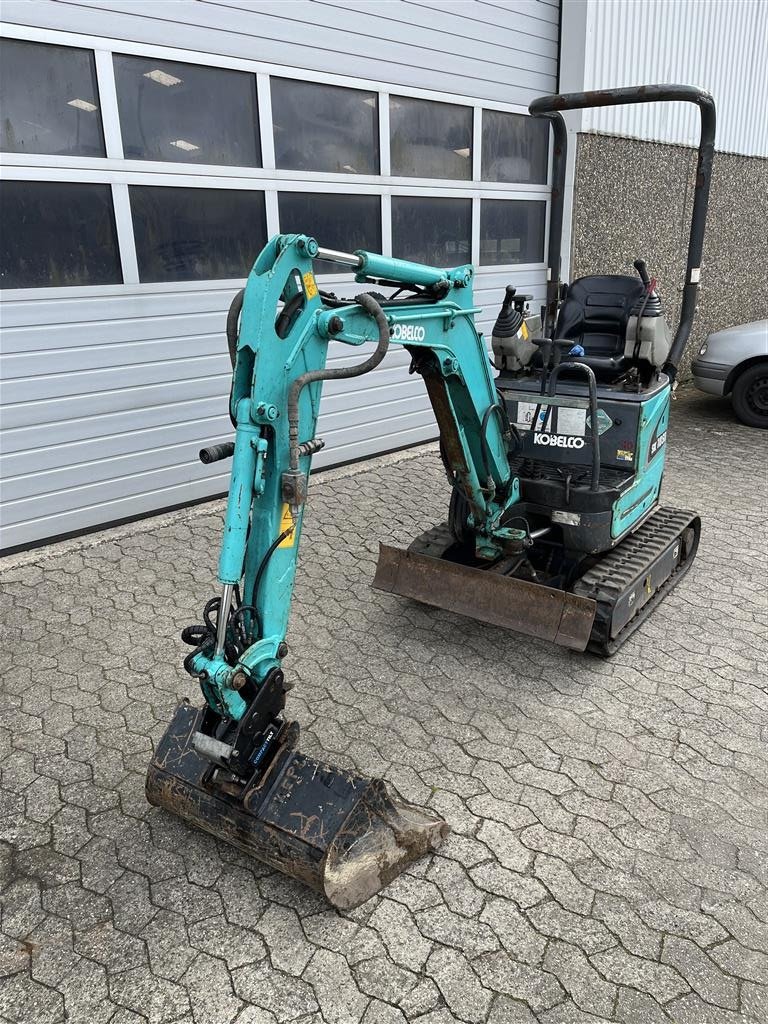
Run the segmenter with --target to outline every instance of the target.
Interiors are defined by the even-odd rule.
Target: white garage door
[[[196,458],[201,443],[228,438],[228,361],[224,336],[225,310],[266,238],[279,230],[304,230],[332,249],[364,248],[440,265],[477,264],[476,304],[486,307],[480,326],[489,328],[508,282],[544,300],[544,234],[548,215],[549,148],[546,128],[524,115],[529,100],[556,87],[558,7],[542,0],[452,3],[450,18],[439,3],[388,2],[374,15],[372,4],[360,3],[201,3],[194,0],[138,5],[129,0],[62,4],[48,0],[5,0],[1,68],[3,98],[0,273],[2,293],[2,546],[5,550],[218,494],[227,488],[226,463],[204,468]],[[407,374],[407,353],[395,350],[371,377],[326,387],[320,430],[328,445],[315,465],[332,465],[425,440],[436,433],[421,381]],[[342,277],[321,277],[321,283],[349,295]],[[348,357],[339,344],[329,351],[331,362]]]

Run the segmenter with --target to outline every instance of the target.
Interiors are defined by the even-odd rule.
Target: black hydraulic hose
[[[257,608],[253,605],[241,605],[232,613],[231,622],[233,633],[240,639],[242,650],[238,653],[242,654],[247,647],[252,643],[256,637],[260,638],[264,635],[260,617]],[[253,620],[248,630],[245,629],[244,618],[246,614],[250,614]],[[254,623],[256,627],[255,636],[253,628]]]
[[[429,290],[421,290],[409,285],[403,285],[394,295],[379,302],[382,308],[398,308],[405,305],[419,305],[438,302],[441,296]],[[350,305],[353,300],[346,298],[340,298],[330,293],[320,291],[319,293],[325,306],[339,308]],[[412,291],[416,293],[399,299],[394,296],[405,290]]]
[[[284,529],[272,543],[266,552],[262,559],[256,574],[252,591],[252,598],[253,606],[257,605],[258,596],[261,580],[269,562],[272,556],[281,543],[291,535],[295,529],[295,524]]]
[[[635,329],[636,335],[635,343],[633,349],[633,360],[638,363],[641,345],[641,323],[651,296],[650,282],[648,282],[641,306],[636,316],[636,325]]]
[[[596,380],[595,375],[591,368],[584,363],[576,362],[564,362],[553,368],[550,374],[548,387],[549,397],[554,397],[557,380],[562,371],[578,371],[587,376],[589,391],[590,421],[590,428],[592,448],[592,464],[590,490],[594,492],[599,490],[600,466],[600,444],[599,439]]]
[[[236,418],[232,411],[232,397],[234,386],[234,371],[236,362],[240,315],[242,310],[244,294],[245,289],[240,289],[235,295],[229,307],[226,324],[226,334],[229,353],[233,374],[230,388],[229,409],[230,419],[235,430],[237,426]],[[201,461],[203,461],[201,453]]]
[[[229,307],[226,324],[226,334],[231,364],[234,369],[236,358],[240,316],[242,309],[245,289],[241,289],[236,293]],[[303,303],[303,293],[299,292],[286,302],[277,320],[276,327],[276,332],[280,338],[285,337],[289,330],[294,316]]]
[[[235,365],[237,349],[237,344],[239,332],[239,320],[243,305],[244,289],[240,289],[236,294],[233,299],[228,312],[226,324],[226,334],[230,358],[233,369]]]
[[[290,299],[285,303],[277,319],[275,328],[275,332],[279,338],[284,339],[289,332],[294,320],[296,314],[303,304],[304,300],[303,292],[299,291]]]
[[[354,301],[373,317],[379,330],[379,337],[377,347],[373,354],[363,362],[347,367],[309,371],[296,378],[291,386],[288,397],[288,409],[290,460],[290,470],[299,471],[299,400],[301,392],[306,385],[318,381],[345,379],[362,375],[372,370],[382,361],[389,347],[390,335],[389,323],[381,306],[370,294],[363,293],[355,297]]]

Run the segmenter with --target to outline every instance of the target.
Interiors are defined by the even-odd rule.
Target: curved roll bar
[[[544,335],[553,338],[560,287],[560,272],[567,136],[566,125],[559,111],[628,104],[677,101],[695,103],[700,111],[700,134],[695,186],[685,279],[679,322],[668,357],[663,369],[673,380],[690,335],[696,308],[715,141],[716,115],[714,100],[709,93],[696,87],[670,84],[660,84],[562,94],[553,94],[537,98],[529,106],[530,115],[548,118],[552,124],[554,136],[553,182],[548,249],[548,280]]]

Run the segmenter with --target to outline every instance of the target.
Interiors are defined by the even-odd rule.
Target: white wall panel
[[[6,155],[4,175],[25,180],[109,181],[121,202],[121,253],[129,284],[91,288],[3,292],[0,412],[1,546],[10,548],[223,493],[228,485],[228,462],[205,467],[196,458],[201,445],[231,438],[227,404],[230,376],[223,328],[229,303],[241,281],[172,285],[138,284],[126,193],[129,183],[265,189],[268,210],[276,210],[277,189],[374,192],[383,195],[386,218],[390,194],[479,195],[480,184],[360,176],[345,182],[336,175],[305,175],[271,169],[266,145],[264,170],[124,161],[115,124],[109,122],[110,156],[106,159]],[[556,89],[559,5],[551,0],[513,0],[495,3],[460,0],[451,4],[395,0],[376,6],[360,0],[274,2],[174,0],[5,0],[1,8],[7,34],[97,49],[102,77],[110,72],[109,52],[147,53],[258,72],[262,96],[267,73],[326,81],[522,110],[535,95]],[[394,345],[383,365],[367,378],[326,384],[318,433],[328,445],[314,460],[319,469],[435,437],[434,421],[420,377],[408,375],[409,355]],[[515,272],[478,271],[475,284],[475,305],[486,307],[477,325],[490,329],[508,281],[544,300],[544,265]],[[547,198],[546,187],[483,184],[485,195]],[[361,351],[332,343],[329,363],[359,361]],[[383,224],[384,251],[389,249],[389,229]]]
[[[716,147],[719,151],[768,157],[768,2],[758,0],[563,0],[564,42],[572,37],[567,25],[586,19],[586,49],[583,59],[583,80],[574,82],[570,73],[561,79],[562,90],[596,89],[655,83],[692,84],[708,90],[715,97],[718,121]],[[698,144],[698,112],[692,105],[676,103],[598,109],[583,112],[581,129],[670,143]],[[563,60],[564,72],[571,62]]]
[[[4,0],[1,11],[6,22],[140,43],[162,45],[333,74],[342,74],[420,88],[525,104],[540,93],[554,91],[556,80],[558,8],[541,0],[521,0],[508,4],[471,3],[424,5],[403,0],[360,4],[354,12],[345,2],[327,3],[316,0],[255,0],[27,0]]]
[[[232,437],[227,408],[229,365],[223,328],[233,286],[186,292],[192,311],[187,313],[177,291],[143,293],[138,285],[115,294],[76,298],[16,299],[4,302],[0,417],[3,544],[6,548],[224,492],[227,486],[227,464],[201,465],[196,454],[203,445]],[[318,433],[328,445],[314,460],[319,469],[435,437],[434,421],[420,377],[408,374],[410,356],[395,344],[382,365],[368,377],[325,384]],[[477,326],[489,334],[507,283],[534,294],[534,308],[544,300],[544,273],[539,270],[511,273],[480,269],[475,281],[475,304],[483,308]],[[333,343],[328,354],[330,365],[360,360],[362,350]]]

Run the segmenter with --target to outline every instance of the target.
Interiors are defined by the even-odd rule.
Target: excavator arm
[[[322,249],[306,235],[279,235],[260,254],[230,315],[230,352],[234,360],[230,412],[235,428],[235,441],[202,450],[203,462],[232,457],[232,470],[218,569],[221,591],[207,602],[200,623],[185,628],[181,638],[192,647],[184,668],[199,681],[206,704],[201,709],[184,702],[179,707],[154,756],[147,778],[147,798],[318,889],[339,907],[356,906],[398,875],[410,862],[439,845],[449,828],[431,811],[410,804],[382,779],[367,779],[300,754],[298,724],[284,717],[286,686],[282,663],[312,456],[324,446],[316,431],[323,381],[359,376],[375,368],[393,344],[408,349],[412,371],[422,375],[437,419],[445,468],[466,509],[466,520],[479,557],[491,561],[526,534],[505,524],[505,518],[519,498],[518,480],[510,473],[508,454],[509,424],[497,397],[486,347],[474,324],[471,266],[443,270],[364,252],[345,254]],[[312,269],[317,258],[353,267],[359,284],[396,289],[394,298],[364,290],[352,301],[320,292]],[[374,349],[353,365],[326,365],[330,341]]]
[[[406,346],[412,358],[412,369],[423,376],[439,427],[446,469],[469,507],[479,553],[490,559],[520,532],[503,526],[500,520],[518,498],[517,480],[510,475],[507,452],[509,424],[497,399],[485,345],[474,326],[470,266],[447,271],[366,253],[321,255],[356,262],[358,281],[411,289],[406,298],[390,301],[363,292],[353,303],[320,294],[312,270],[320,250],[313,238],[298,235],[274,237],[260,255],[244,289],[229,410],[236,425],[231,479],[218,572],[222,590],[203,616],[209,624],[185,635],[197,646],[185,665],[200,681],[207,704],[220,717],[240,720],[249,709],[249,700],[280,666],[285,640],[312,455],[324,445],[315,435],[323,381],[362,375],[380,363],[391,344]],[[327,348],[331,339],[354,347],[374,342],[374,352],[357,365],[326,369]],[[231,450],[226,445],[215,454],[227,456]]]

